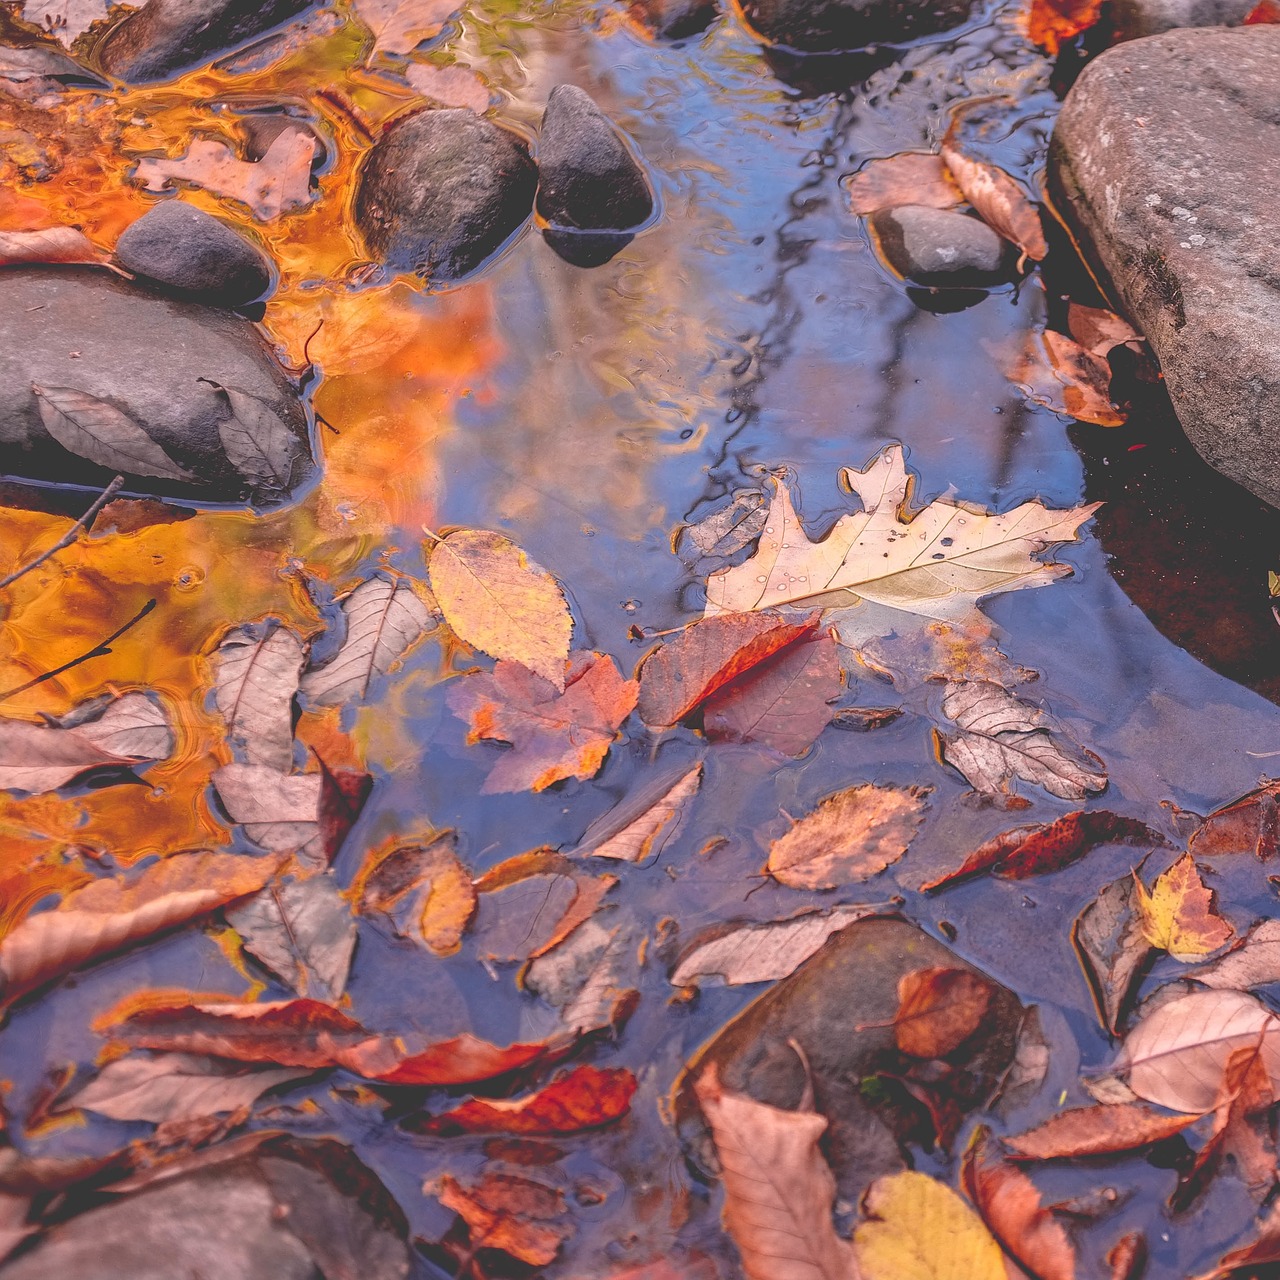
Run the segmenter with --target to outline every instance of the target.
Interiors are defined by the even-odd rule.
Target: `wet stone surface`
[[[981,287],[1001,282],[1009,276],[1013,258],[1009,245],[983,222],[963,214],[920,206],[903,206],[874,213],[868,223],[877,246],[894,271],[915,284],[937,287]]]
[[[965,21],[971,9],[970,0],[915,0],[907,5],[887,0],[745,0],[740,9],[752,32],[767,43],[802,53],[832,53],[859,50],[880,42],[900,42],[949,29]]]

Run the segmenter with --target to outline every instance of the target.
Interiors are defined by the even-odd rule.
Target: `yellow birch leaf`
[[[1214,911],[1214,893],[1203,884],[1192,855],[1188,853],[1159,877],[1150,891],[1135,877],[1135,886],[1143,934],[1151,944],[1164,950],[1177,960],[1192,961],[1216,951],[1234,936],[1233,926]]]

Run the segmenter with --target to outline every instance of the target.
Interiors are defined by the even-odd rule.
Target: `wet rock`
[[[897,43],[949,29],[965,21],[972,6],[972,0],[741,0],[739,10],[751,33],[764,43],[801,53],[831,53],[858,50],[874,44]]]
[[[272,285],[272,263],[256,246],[215,218],[193,206],[174,199],[153,208],[123,231],[115,248],[115,259],[127,270],[183,295],[233,309],[261,299]]]
[[[1171,29],[1220,26],[1239,26],[1258,0],[1112,0],[1111,13],[1114,33],[1117,40],[1128,40],[1161,33]]]
[[[842,1196],[856,1204],[874,1178],[907,1167],[902,1142],[927,1140],[930,1124],[924,1108],[905,1089],[904,1078],[927,1094],[932,1083],[964,1114],[985,1104],[994,1094],[1015,1053],[1024,1011],[1015,994],[993,982],[991,1005],[983,1026],[951,1055],[940,1070],[908,1058],[897,1050],[892,1020],[899,1006],[898,985],[904,975],[929,966],[977,971],[917,928],[896,917],[871,917],[856,922],[834,936],[802,966],[753,1002],[697,1054],[675,1086],[676,1125],[694,1160],[710,1173],[715,1169],[714,1153],[693,1093],[693,1083],[707,1066],[715,1062],[725,1087],[782,1109],[796,1109],[808,1084],[805,1066],[789,1042],[798,1043],[808,1062],[816,1107],[831,1122],[825,1146]]]
[[[1051,146],[1050,189],[1096,272],[1111,281],[1118,302],[1150,342],[1160,361],[1172,404],[1192,444],[1208,463],[1273,505],[1280,505],[1280,219],[1274,196],[1280,158],[1280,26],[1259,25],[1230,29],[1183,29],[1117,46],[1087,66],[1063,105]]]
[[[20,47],[0,44],[0,79],[21,82],[32,80],[47,80],[67,85],[95,87],[105,87],[107,82],[97,75],[81,66],[61,51],[47,46]]]
[[[366,157],[358,177],[354,215],[372,255],[396,270],[414,272],[434,283],[453,281],[474,271],[520,228],[531,213],[538,175],[522,138],[466,109],[422,110],[394,120]]]
[[[111,29],[99,47],[98,60],[104,70],[121,80],[137,83],[166,79],[181,71],[202,65],[242,42],[267,31],[306,10],[313,0],[148,0],[141,8],[129,13]]]
[[[121,469],[129,479],[129,489],[203,503],[280,502],[315,473],[307,417],[296,390],[255,325],[231,312],[164,296],[98,267],[9,267],[0,270],[0,470],[7,478],[101,488]],[[168,475],[130,473],[128,466],[97,464],[57,443],[45,427],[32,385],[83,392],[123,413],[172,460]],[[231,388],[249,398],[242,406],[255,420],[248,431],[236,429],[229,394]]]
[[[909,281],[923,286],[973,288],[995,284],[1007,279],[1013,259],[1012,247],[986,224],[965,214],[922,206],[908,205],[877,211],[867,220],[877,248],[894,271]]]
[[[699,34],[706,29],[718,14],[716,0],[633,0],[628,9],[631,20],[658,39],[677,40]]]

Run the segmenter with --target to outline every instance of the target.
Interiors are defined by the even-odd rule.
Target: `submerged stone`
[[[467,109],[427,110],[404,115],[392,123],[367,155],[359,173],[354,208],[356,221],[372,255],[396,270],[417,273],[433,284],[453,281],[472,272],[501,247],[530,216],[538,177],[524,140]]]
[[[910,281],[923,286],[973,288],[996,284],[1007,278],[1013,257],[1012,247],[985,223],[961,213],[922,206],[908,205],[877,211],[867,220],[878,249],[895,272]]]
[[[157,294],[145,286],[96,267],[26,266],[0,269],[0,470],[6,478],[101,489],[118,473],[126,474],[129,490],[203,503],[281,502],[313,476],[315,468],[307,416],[296,389],[256,326],[232,312]],[[93,429],[82,441],[60,428],[75,449],[59,444],[47,428],[33,387],[82,393],[120,413],[155,445],[141,440],[140,470],[132,471],[126,460],[140,448],[125,435],[106,451],[92,443]],[[241,396],[241,425],[237,427],[230,392]]]
[[[1160,362],[1171,402],[1191,443],[1212,466],[1276,507],[1280,503],[1280,218],[1274,193],[1280,169],[1280,26],[1259,25],[1228,29],[1183,29],[1116,46],[1088,65],[1068,95],[1055,128],[1050,155],[1050,190],[1096,273],[1110,280],[1119,306],[1149,341]]]
[[[967,20],[973,0],[742,0],[739,9],[750,31],[763,42],[801,53],[835,53],[863,49],[874,44],[897,43],[947,30]]]

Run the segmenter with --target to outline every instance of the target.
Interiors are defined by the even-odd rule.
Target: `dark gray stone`
[[[1240,25],[1248,13],[1256,6],[1257,0],[1112,0],[1111,13],[1114,33],[1117,40],[1129,40],[1180,28]]]
[[[60,50],[40,45],[25,47],[0,45],[0,79],[19,81],[38,79],[51,80],[62,84],[103,87],[108,83],[101,77],[81,66]]]
[[[1012,247],[982,221],[961,213],[922,206],[909,205],[877,211],[867,219],[878,248],[892,269],[912,283],[934,287],[984,287],[1007,280],[1014,257]]]
[[[149,0],[140,8],[127,14],[107,34],[98,49],[98,63],[111,75],[134,84],[166,79],[180,72],[208,62],[242,42],[263,33],[306,10],[313,0]]]
[[[423,110],[397,118],[365,157],[358,177],[354,216],[372,255],[396,270],[415,272],[434,284],[455,280],[478,268],[519,229],[531,213],[538,177],[524,140],[467,109]]]
[[[739,10],[753,36],[767,44],[801,53],[830,53],[860,50],[874,44],[892,44],[947,30],[967,20],[974,0],[741,0]]]
[[[1280,507],[1280,206],[1280,25],[1256,25],[1231,29],[1184,29],[1119,45],[1088,65],[1065,101],[1051,142],[1050,191],[1097,273],[1111,281],[1116,301],[1148,339],[1160,361],[1172,403],[1191,443],[1209,464],[1272,504]]]
[[[536,208],[540,218],[557,230],[600,231],[629,231],[644,223],[653,213],[654,201],[648,178],[617,128],[582,88],[563,83],[552,90],[542,121],[538,154],[539,183]]]
[[[261,299],[272,285],[272,263],[256,246],[212,216],[176,199],[154,207],[124,230],[115,247],[116,261],[130,272],[156,282],[180,294],[225,307],[239,307]]]
[[[44,266],[0,268],[0,472],[11,478],[102,489],[117,472],[67,452],[46,432],[31,385],[78,390],[115,406],[153,438],[179,467],[193,475],[190,481],[130,475],[129,491],[151,493],[202,503],[279,502],[315,474],[307,417],[294,387],[256,326],[234,313],[161,295],[101,268]],[[272,456],[283,457],[284,482],[268,484],[229,458],[220,428],[232,418],[228,395],[201,379],[254,396],[281,423]]]
[[[718,14],[718,7],[714,0],[631,0],[628,9],[631,19],[657,39],[676,40],[699,34],[706,29]]]

